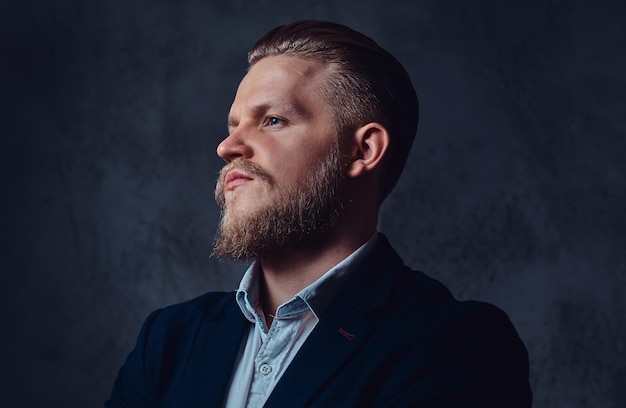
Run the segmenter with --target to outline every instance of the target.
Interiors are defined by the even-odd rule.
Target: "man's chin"
[[[332,233],[329,225],[329,229],[310,230],[306,231],[293,229],[283,231],[277,234],[275,230],[250,228],[250,223],[242,223],[244,224],[232,225],[221,223],[214,245],[212,253],[213,257],[238,261],[268,260],[284,256],[288,252],[305,250],[306,251],[315,250],[324,245]]]
[[[272,246],[267,240],[255,239],[242,240],[235,236],[223,235],[219,235],[216,240],[212,252],[212,256],[217,258],[238,261],[251,261],[272,258],[281,252],[276,246]]]
[[[245,261],[258,259],[263,256],[267,250],[268,242],[267,235],[260,230],[257,225],[259,216],[253,212],[248,213],[231,208],[225,211],[219,226],[213,248],[212,256],[219,258],[241,261]]]

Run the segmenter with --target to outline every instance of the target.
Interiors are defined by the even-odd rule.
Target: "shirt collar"
[[[301,313],[303,308],[308,308],[317,316],[323,313],[356,268],[375,245],[379,235],[375,233],[370,239],[351,254],[333,267],[314,282],[300,291],[290,301],[283,303],[277,310],[275,314],[279,317],[296,313]],[[236,294],[236,300],[244,316],[251,322],[257,322],[264,327],[260,316],[261,310],[259,302],[259,282],[260,263],[256,261],[249,266],[242,278]]]

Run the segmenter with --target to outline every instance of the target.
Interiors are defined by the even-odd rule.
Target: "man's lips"
[[[232,190],[238,186],[248,181],[253,180],[253,178],[249,176],[240,170],[235,169],[230,171],[226,174],[225,181],[225,190]]]

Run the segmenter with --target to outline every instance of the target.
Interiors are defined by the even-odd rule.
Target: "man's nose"
[[[234,130],[217,146],[217,155],[228,163],[229,163],[235,159],[240,157],[248,159],[252,156],[252,149],[246,141],[242,131]]]

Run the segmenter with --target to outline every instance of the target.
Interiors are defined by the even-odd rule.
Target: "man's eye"
[[[270,117],[268,120],[268,125],[270,126],[274,126],[278,125],[282,123],[282,120],[276,117]]]

